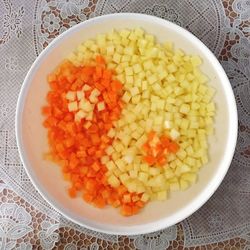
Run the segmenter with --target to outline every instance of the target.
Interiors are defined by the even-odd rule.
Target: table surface
[[[202,1],[192,0],[73,0],[1,0],[0,5],[0,76],[0,226],[0,249],[65,249],[69,250],[80,249],[217,249],[250,249],[250,108],[250,0],[206,0]],[[190,31],[203,41],[213,52],[222,64],[230,80],[237,102],[239,117],[239,135],[235,155],[228,173],[221,186],[209,201],[197,212],[182,222],[170,228],[150,234],[131,237],[107,235],[88,230],[69,221],[47,204],[32,185],[24,170],[19,157],[15,139],[14,122],[16,101],[24,78],[30,66],[42,50],[57,36],[72,26],[89,18],[96,16],[116,12],[138,12],[157,16],[174,22]]]

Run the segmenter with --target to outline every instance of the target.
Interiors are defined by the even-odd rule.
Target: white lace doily
[[[171,242],[182,236],[186,247],[202,245],[218,242],[237,237],[244,239],[246,243],[246,249],[249,241],[250,223],[250,86],[250,0],[223,1],[217,0],[108,0],[0,0],[0,75],[0,199],[0,249],[32,249],[38,245],[44,249],[51,249],[59,244],[68,250],[80,248],[81,236],[85,234],[82,245],[92,249],[101,249],[110,243],[111,248],[119,245],[120,238],[91,231],[81,227],[67,220],[47,204],[34,188],[26,174],[20,160],[15,139],[14,123],[16,103],[22,82],[29,68],[39,53],[57,36],[72,26],[89,18],[100,15],[117,12],[135,12],[153,15],[172,21],[192,32],[206,44],[220,60],[227,73],[235,93],[238,106],[239,118],[239,137],[235,155],[228,174],[219,189],[209,201],[197,212],[177,226],[152,234],[127,238],[126,247],[142,249],[167,249]],[[179,237],[178,228],[182,228],[184,235]]]

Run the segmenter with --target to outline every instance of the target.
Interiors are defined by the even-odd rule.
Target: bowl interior
[[[169,226],[185,218],[202,205],[210,196],[220,183],[226,172],[231,158],[234,146],[234,137],[236,125],[232,125],[236,116],[234,99],[230,100],[232,93],[229,83],[220,65],[208,50],[196,39],[190,34],[177,26],[158,18],[141,15],[122,14],[124,15],[113,15],[99,18],[82,23],[64,34],[54,41],[38,58],[26,78],[22,92],[20,96],[17,117],[17,136],[20,152],[25,166],[34,184],[47,200],[65,215],[76,222],[96,230],[109,233],[132,234],[149,232]],[[215,135],[210,138],[209,163],[201,169],[198,182],[185,192],[172,193],[169,200],[162,202],[150,202],[142,212],[135,216],[129,218],[120,216],[118,211],[112,208],[97,209],[84,202],[81,197],[74,199],[69,198],[66,191],[68,183],[63,180],[59,167],[43,159],[43,153],[48,150],[46,130],[42,126],[43,119],[40,110],[45,103],[47,91],[49,90],[46,77],[67,55],[75,49],[78,44],[89,38],[93,38],[98,34],[108,32],[112,29],[130,28],[141,27],[147,32],[155,35],[159,42],[163,42],[169,40],[174,42],[176,48],[182,48],[187,54],[199,54],[203,59],[202,71],[211,79],[210,84],[217,90],[215,98],[217,113],[215,121]],[[233,139],[228,135],[233,133]],[[232,112],[228,113],[231,107]]]

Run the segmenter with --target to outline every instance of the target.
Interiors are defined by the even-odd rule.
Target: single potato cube
[[[120,183],[119,179],[115,176],[113,175],[112,175],[108,178],[108,182],[112,187],[116,188],[119,187]]]

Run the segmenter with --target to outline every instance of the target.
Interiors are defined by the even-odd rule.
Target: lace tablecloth
[[[161,249],[250,249],[250,0],[244,0],[107,0],[0,0],[0,122],[0,249],[65,249],[69,250],[82,249]],[[52,208],[42,199],[29,180],[20,161],[15,139],[14,122],[16,101],[24,78],[30,66],[41,51],[57,36],[70,27],[89,18],[96,16],[116,12],[139,12],[157,16],[174,22],[192,32],[198,37],[212,50],[224,67],[232,85],[237,101],[239,116],[239,133],[237,146],[234,158],[227,176],[218,190],[213,196],[200,210],[184,221],[168,229],[151,234],[131,237],[106,235],[88,230],[69,221]]]

